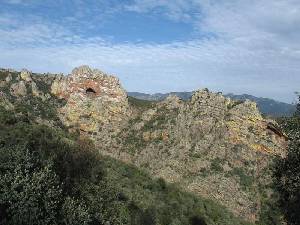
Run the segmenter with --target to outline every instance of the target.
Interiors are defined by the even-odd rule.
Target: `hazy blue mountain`
[[[229,97],[238,100],[244,100],[248,99],[257,103],[259,109],[263,114],[277,117],[282,116],[291,116],[295,111],[296,107],[295,105],[282,102],[267,98],[258,97],[246,94],[238,95],[236,95],[231,93],[224,96]],[[168,96],[172,94],[177,96],[184,100],[188,99],[192,96],[193,92],[179,92],[161,93],[149,94],[137,92],[128,92],[128,95],[139,99],[146,100],[159,101],[164,99]]]
[[[242,100],[248,99],[253,101],[256,102],[260,110],[263,114],[274,116],[290,116],[294,113],[296,109],[295,105],[277,101],[272,99],[267,98],[257,97],[250,95],[247,94],[237,95],[230,93],[225,96],[229,97],[233,99]]]
[[[175,95],[179,97],[184,100],[187,100],[192,96],[193,92],[177,92],[161,93],[149,94],[137,92],[128,92],[128,94],[129,96],[144,100],[156,101],[160,101],[165,99],[167,96],[171,95]]]

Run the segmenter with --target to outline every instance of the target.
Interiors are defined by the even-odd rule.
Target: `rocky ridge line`
[[[258,220],[259,213],[261,209],[261,193],[259,187],[269,184],[268,166],[274,155],[285,155],[286,136],[278,129],[275,121],[264,119],[258,110],[256,104],[250,101],[241,102],[226,98],[219,93],[211,93],[206,89],[195,92],[190,101],[183,101],[175,96],[171,96],[161,102],[138,102],[134,99],[129,98],[116,77],[110,76],[98,70],[91,69],[87,66],[81,66],[73,70],[69,76],[57,75],[40,76],[24,70],[20,73],[13,71],[4,71],[6,75],[0,78],[0,91],[1,104],[13,108],[18,101],[32,102],[33,97],[39,99],[41,103],[51,102],[51,107],[55,109],[60,120],[71,132],[78,132],[82,135],[90,137],[99,148],[101,153],[135,165],[148,171],[154,176],[163,178],[169,182],[176,183],[184,189],[215,200],[224,205],[236,215],[253,222]],[[55,125],[51,117],[48,122],[51,126]],[[48,121],[39,119],[43,124]]]

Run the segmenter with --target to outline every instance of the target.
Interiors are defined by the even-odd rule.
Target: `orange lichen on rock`
[[[73,70],[71,74],[65,77],[63,76],[58,76],[53,82],[51,88],[52,94],[67,101],[66,105],[59,110],[61,118],[65,125],[72,127],[80,125],[80,129],[81,133],[93,133],[97,134],[100,130],[102,134],[97,136],[100,140],[103,135],[103,130],[106,130],[106,136],[108,136],[112,133],[119,131],[119,127],[126,122],[131,112],[130,111],[126,92],[121,86],[118,79],[116,77],[110,76],[98,70],[93,70],[86,66],[81,66]]]

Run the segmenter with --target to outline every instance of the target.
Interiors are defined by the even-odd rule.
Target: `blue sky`
[[[74,67],[85,64],[118,76],[127,90],[152,93],[175,91],[188,91],[207,87],[214,91],[232,92],[238,94],[247,93],[259,96],[268,97],[287,102],[295,101],[295,91],[300,91],[300,0],[131,0],[0,0],[0,67],[20,69],[27,68],[36,72],[61,72],[68,74]]]

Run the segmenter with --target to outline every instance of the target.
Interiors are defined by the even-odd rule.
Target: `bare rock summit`
[[[116,77],[108,75],[98,70],[89,68],[88,66],[81,66],[74,69],[70,75],[66,76],[57,76],[54,80],[51,86],[51,93],[58,97],[66,101],[66,105],[59,109],[60,116],[64,124],[70,129],[79,129],[80,133],[84,135],[88,135],[95,140],[102,140],[106,138],[108,140],[110,136],[119,132],[121,128],[128,119],[130,115],[130,111],[126,91],[121,86],[119,81]]]

